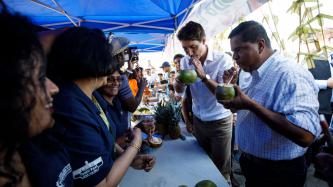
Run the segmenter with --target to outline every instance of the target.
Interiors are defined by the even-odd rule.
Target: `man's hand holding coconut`
[[[231,110],[233,112],[234,112],[240,109],[249,109],[249,107],[251,107],[253,101],[243,92],[241,90],[239,86],[235,84],[237,80],[237,76],[238,72],[236,68],[231,68],[231,69],[224,71],[223,79],[224,83],[223,84],[219,84],[216,89],[216,97],[219,103],[223,104],[224,107]]]

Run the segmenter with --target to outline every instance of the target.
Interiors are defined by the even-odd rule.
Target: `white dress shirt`
[[[328,87],[328,81],[326,80],[315,80],[316,83],[319,89],[327,89]],[[331,77],[333,77],[333,61],[330,57],[328,60],[330,65],[330,69]],[[331,103],[333,102],[333,88],[332,90]],[[331,55],[333,58],[333,53]]]
[[[230,110],[224,108],[221,104],[217,102],[215,95],[211,93],[211,92],[205,84],[200,78],[197,78],[196,82],[190,85],[190,88],[192,96],[192,108],[194,115],[203,121],[208,121],[219,120],[229,116],[231,114]],[[210,76],[212,80],[216,81],[218,83],[223,83],[223,75],[224,71],[229,69],[234,65],[230,56],[224,53],[220,52],[212,51],[208,49],[207,57],[203,65],[203,68],[206,74]],[[186,56],[181,59],[180,66],[180,70],[187,69],[195,69],[194,66],[189,64],[190,56]]]

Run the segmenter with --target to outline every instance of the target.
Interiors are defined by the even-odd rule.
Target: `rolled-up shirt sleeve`
[[[316,83],[319,89],[327,89],[327,80],[315,80]]]
[[[303,128],[311,133],[317,138],[321,132],[319,121],[319,116],[318,111],[319,107],[319,103],[317,99],[318,95],[318,90],[314,82],[314,81],[308,79],[307,76],[301,76],[298,74],[289,74],[283,78],[280,82],[281,82],[276,89],[281,92],[278,97],[273,108],[273,110],[285,115],[288,121],[299,127]]]

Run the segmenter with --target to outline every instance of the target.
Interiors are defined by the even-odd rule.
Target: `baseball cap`
[[[130,42],[127,38],[123,37],[111,37],[113,38],[109,39],[109,43],[111,48],[111,52],[112,56],[114,56],[120,53],[125,50],[125,49],[129,47],[128,46]]]
[[[164,62],[163,62],[162,66],[159,68],[170,67],[170,63],[166,61]]]

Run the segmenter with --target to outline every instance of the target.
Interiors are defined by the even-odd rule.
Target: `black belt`
[[[247,153],[243,152],[242,152],[241,156],[253,162],[268,163],[266,164],[271,163],[282,163],[280,164],[286,163],[297,162],[303,159],[305,159],[305,156],[303,155],[299,157],[289,160],[271,160],[257,157]]]

